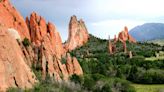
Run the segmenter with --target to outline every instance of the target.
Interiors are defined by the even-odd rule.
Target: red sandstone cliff
[[[26,63],[27,62],[22,51],[15,38],[9,33],[7,28],[3,26],[0,26],[0,91],[5,91],[7,88],[12,87],[26,88],[30,88],[37,82],[36,78],[34,74],[30,68]]]
[[[23,18],[10,3],[8,0],[1,0],[0,5],[0,91],[5,91],[7,88],[12,87],[26,88],[30,88],[37,82],[36,78],[34,74],[28,65],[28,61],[21,47],[16,39],[19,39],[19,41],[23,40],[25,37],[29,39],[30,41],[30,37],[28,29],[26,24]]]
[[[35,66],[33,67],[39,66],[41,67],[42,73],[42,77],[44,80],[47,75],[50,75],[50,77],[54,77],[57,81],[64,80],[68,80],[69,76],[74,75],[72,74],[82,75],[83,71],[80,65],[75,57],[71,57],[69,53],[68,54],[66,50],[72,50],[77,47],[83,45],[87,41],[89,36],[84,24],[84,23],[81,19],[77,24],[78,30],[74,29],[72,22],[70,24],[70,30],[74,30],[79,32],[75,32],[69,31],[71,36],[70,36],[67,44],[69,45],[65,45],[69,47],[65,50],[63,47],[62,42],[59,32],[57,31],[55,26],[51,23],[46,23],[45,19],[35,13],[31,14],[30,18],[26,17],[26,23],[22,17],[10,3],[8,0],[2,0],[0,3],[0,91],[5,91],[7,88],[12,87],[27,88],[31,88],[37,81],[35,75],[30,68],[33,64]],[[21,43],[24,39],[25,38],[29,39],[30,43],[29,46],[25,46]],[[64,57],[66,59],[66,63],[61,62]],[[71,45],[75,47],[71,48]]]
[[[1,0],[0,5],[0,25],[6,26],[8,28],[12,28],[16,30],[17,30],[20,35],[22,39],[26,37],[29,39],[30,39],[30,37],[28,29],[26,24],[23,18],[15,8],[10,4],[9,0]]]
[[[82,19],[78,21],[76,17],[77,16],[72,16],[69,24],[69,34],[68,39],[65,45],[64,44],[64,49],[65,47],[66,51],[69,51],[74,50],[74,49],[83,45],[88,41],[89,37],[89,35],[87,29],[83,20]]]

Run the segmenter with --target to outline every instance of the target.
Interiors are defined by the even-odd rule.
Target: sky
[[[113,38],[115,34],[117,34],[126,26],[130,29],[134,28],[136,26],[141,25],[145,23],[164,23],[164,0],[10,0],[17,10],[19,10],[23,17],[30,16],[30,14],[34,11],[45,18],[46,20],[51,22],[54,23],[61,35],[63,41],[67,40],[68,34],[68,26],[70,19],[71,15],[76,15],[78,19],[82,19],[84,20],[88,30],[90,34],[92,34],[100,38],[107,39],[109,35]]]

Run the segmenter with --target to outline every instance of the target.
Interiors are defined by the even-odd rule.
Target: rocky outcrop
[[[36,12],[33,12],[30,17],[30,21],[27,16],[26,21],[26,22],[29,28],[30,32],[31,41],[35,43],[35,45],[39,45],[37,46],[41,45],[41,42],[45,36],[46,34],[47,36],[47,28],[46,21],[43,19],[45,18],[43,18],[35,13]]]
[[[30,68],[25,62],[26,62],[26,59],[24,58],[24,54],[23,54],[21,49],[14,37],[9,33],[8,32],[6,27],[4,27],[0,26],[0,59],[0,91],[5,91],[7,88],[12,87],[26,88],[30,88],[37,82],[36,78],[34,74]]]
[[[74,74],[79,75],[83,75],[83,71],[80,65],[75,57],[72,58],[69,53],[67,53],[66,66],[69,76],[73,75]]]
[[[117,51],[116,44],[119,40],[122,44],[123,50],[126,54],[128,51],[126,46],[126,42],[129,41],[131,43],[136,43],[136,40],[128,33],[128,29],[125,25],[123,32],[122,30],[118,35],[118,39],[115,34],[114,38],[112,42],[109,37],[109,41],[108,44],[109,42],[108,46],[108,50],[110,54],[112,54],[116,52]]]
[[[116,45],[115,47],[116,39],[115,37],[114,39],[114,44],[111,40],[109,35],[108,48],[108,50],[110,54],[113,54],[116,50]]]
[[[83,20],[82,19],[78,21],[76,17],[77,16],[72,16],[69,24],[69,34],[68,39],[64,46],[65,50],[68,51],[74,50],[74,49],[83,45],[88,41],[89,37],[89,35],[87,29]]]
[[[29,33],[28,28],[23,18],[15,8],[10,4],[9,0],[1,0],[0,5],[0,25],[6,26],[8,28],[12,28],[16,30],[17,30],[20,35],[21,39],[24,39],[25,37],[29,39],[30,39],[30,37]]]
[[[120,32],[118,36],[118,38],[121,42],[125,42],[128,41],[134,43],[136,43],[136,41],[128,32],[128,28],[125,26],[123,31]]]
[[[33,45],[36,50],[34,53],[35,53],[36,62],[35,65],[41,65],[42,75],[42,79],[46,79],[44,78],[48,75],[50,75],[50,77],[54,77],[57,81],[61,81],[62,79],[67,80],[68,80],[69,76],[73,75],[71,74],[75,74],[79,75],[83,74],[81,67],[78,62],[77,59],[73,58],[69,55],[65,55],[66,51],[64,49],[62,45],[62,41],[60,35],[55,26],[51,23],[46,24],[46,22],[43,17],[40,16],[33,12],[30,17],[30,18],[26,17],[26,22],[28,26],[29,27],[31,40]],[[61,62],[63,58],[67,58],[66,63],[66,64]],[[40,59],[36,59],[39,57],[40,57]],[[68,57],[65,57],[66,56]]]

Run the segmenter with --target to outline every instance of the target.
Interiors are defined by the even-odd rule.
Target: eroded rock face
[[[31,40],[34,46],[35,50],[35,56],[36,58],[40,57],[40,59],[36,60],[35,65],[41,65],[42,69],[42,79],[46,79],[44,78],[48,75],[50,75],[50,77],[55,77],[57,81],[58,79],[60,82],[61,78],[61,77],[64,72],[64,70],[60,61],[61,57],[64,53],[64,48],[63,50],[61,38],[58,32],[53,24],[51,23],[46,24],[46,22],[43,17],[40,16],[33,12],[30,17],[30,19],[29,21],[27,17],[26,20],[26,22],[29,27],[30,31]],[[63,76],[67,76],[65,73]]]
[[[66,66],[69,76],[73,75],[74,74],[79,75],[83,75],[83,71],[80,65],[75,57],[72,58],[69,53],[67,53]]]
[[[83,75],[83,71],[80,65],[75,57],[74,56],[72,62],[74,67],[73,68],[74,70],[74,74],[79,75]]]
[[[74,50],[74,49],[83,45],[88,41],[89,37],[89,35],[87,29],[83,20],[82,19],[78,21],[76,17],[77,16],[72,16],[69,24],[69,36],[67,41],[65,45],[64,46],[65,50],[68,51]]]
[[[29,39],[30,41],[30,37],[28,29],[26,24],[23,18],[15,8],[10,4],[9,0],[1,0],[0,5],[0,25],[6,26],[8,28],[12,28],[16,30],[17,30],[20,35],[21,39],[24,39],[25,37]]]
[[[46,79],[44,78],[48,75],[50,75],[50,77],[54,77],[57,81],[61,81],[62,79],[64,80],[68,80],[69,76],[70,76],[73,74],[83,74],[81,67],[78,62],[75,58],[71,59],[73,58],[69,55],[65,58],[67,58],[66,62],[68,63],[64,64],[61,62],[62,58],[63,55],[64,57],[66,52],[63,47],[62,42],[60,35],[55,26],[51,23],[46,24],[46,21],[40,16],[35,13],[32,13],[29,19],[27,18],[26,17],[26,22],[29,27],[30,31],[31,40],[36,50],[34,53],[35,53],[35,58],[39,57],[42,59],[37,60],[36,58],[36,62],[37,61],[35,65],[40,64],[42,68],[42,79]]]
[[[0,26],[0,59],[0,91],[6,91],[7,88],[12,87],[29,88],[30,88],[37,82],[36,78],[34,74],[30,68],[25,62],[26,62],[26,59],[25,59],[21,49],[18,44],[16,40],[11,34],[7,32],[7,28]]]
[[[33,12],[30,17],[30,21],[28,18],[26,18],[26,22],[29,28],[30,32],[31,41],[35,43],[35,45],[39,46],[40,44],[41,46],[41,42],[43,39],[47,34],[47,28],[46,21],[43,19],[45,18],[43,18],[35,13],[36,12]]]

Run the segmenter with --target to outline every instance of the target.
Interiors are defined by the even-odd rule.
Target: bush
[[[25,47],[28,47],[30,44],[30,42],[28,38],[24,38],[24,40],[22,42]]]
[[[65,63],[67,62],[65,57],[62,57],[61,59],[61,63],[63,64],[67,64]]]
[[[9,92],[23,92],[23,90],[19,88],[10,88],[6,91]]]
[[[83,80],[83,78],[82,77],[75,74],[71,76],[70,79],[71,81],[76,83],[77,84],[82,84]]]
[[[132,87],[128,81],[117,78],[108,78],[98,81],[95,87],[94,92],[135,92],[135,90],[133,86]]]
[[[92,90],[93,86],[95,85],[95,81],[93,79],[90,75],[86,75],[85,74],[84,79],[83,87],[88,90]]]

